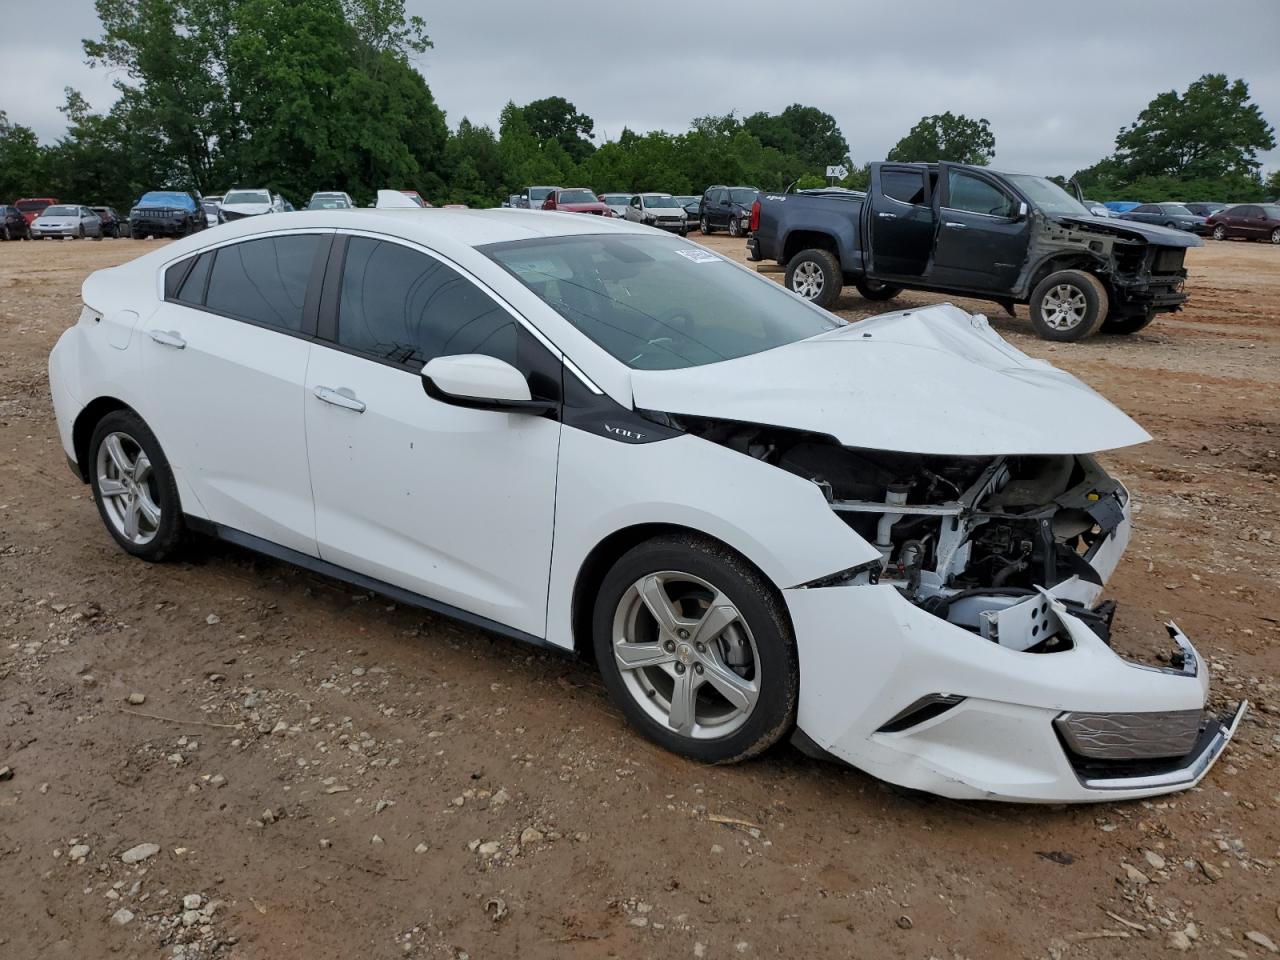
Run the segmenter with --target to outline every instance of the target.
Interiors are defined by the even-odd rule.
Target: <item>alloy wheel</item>
[[[737,218],[731,216],[729,222],[729,232],[731,237],[737,237],[741,235],[741,230],[739,222]]]
[[[1051,328],[1062,331],[1072,330],[1083,322],[1088,312],[1088,303],[1084,292],[1072,284],[1062,283],[1054,286],[1047,291],[1041,301],[1041,314],[1045,323]]]
[[[705,235],[710,233],[709,224],[705,215],[700,218],[700,232]]]
[[[630,586],[619,601],[612,623],[612,648],[626,691],[648,716],[678,735],[696,740],[727,737],[743,726],[754,711],[760,695],[760,658],[754,636],[735,604],[711,583],[689,573],[667,570],[645,575]]]
[[[1274,244],[1280,245],[1280,227],[1272,231],[1271,238],[1271,242]]]
[[[1225,240],[1226,236],[1226,231],[1224,226],[1220,225],[1215,225],[1213,232],[1213,239],[1220,241]]]
[[[807,260],[796,267],[792,280],[792,290],[807,300],[816,300],[820,295],[825,285],[825,278],[819,265],[811,260]]]
[[[156,537],[161,521],[158,490],[150,459],[137,441],[127,433],[114,432],[107,435],[99,445],[96,461],[97,489],[107,516],[119,535],[137,546],[147,545]]]

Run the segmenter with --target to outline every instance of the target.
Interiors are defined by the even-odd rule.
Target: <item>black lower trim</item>
[[[201,518],[185,514],[184,521],[187,529],[287,562],[312,572],[381,594],[400,603],[435,612],[486,631],[538,646],[565,652],[569,651],[542,638],[479,615],[306,554],[253,535]]]
[[[70,455],[66,455],[66,460],[68,467],[78,480],[84,483],[88,483],[89,479],[87,473]]]

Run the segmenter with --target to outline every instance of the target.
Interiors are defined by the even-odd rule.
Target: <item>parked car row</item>
[[[595,194],[588,188],[564,188],[556,186],[529,186],[519,194],[510,194],[503,207],[584,213],[621,218],[686,235],[695,224],[704,235],[724,229],[732,236],[745,236],[748,231],[752,206],[761,192],[754,186],[712,185],[701,195],[674,195],[662,192],[608,192]]]

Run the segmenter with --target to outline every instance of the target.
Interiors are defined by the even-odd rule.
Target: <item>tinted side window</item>
[[[515,319],[477,286],[441,261],[397,244],[355,237],[349,240],[342,277],[337,336],[338,344],[381,359],[409,365],[416,369],[433,357],[480,352],[515,364],[519,326]]]
[[[193,305],[203,305],[205,297],[207,282],[215,254],[211,251],[200,255],[186,277],[177,293],[175,299],[181,302]]]
[[[919,205],[924,204],[924,175],[918,171],[896,170],[886,170],[881,172],[881,189],[886,196],[904,203]]]
[[[990,183],[976,176],[962,171],[950,170],[948,175],[949,207],[953,209],[1010,218],[1013,214],[1013,201],[1009,196]]]
[[[1149,204],[1147,205],[1141,205],[1133,210],[1134,213],[1151,214],[1157,214],[1160,212],[1158,207]]]
[[[319,235],[296,235],[257,239],[221,248],[216,251],[206,297],[206,306],[213,311],[268,326],[296,332],[302,329],[304,301],[314,259],[320,240]]]

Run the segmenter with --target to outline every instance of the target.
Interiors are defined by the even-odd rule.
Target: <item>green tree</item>
[[[30,196],[49,189],[44,176],[43,157],[37,136],[31,128],[11,122],[5,112],[0,109],[0,202],[9,203],[17,198]]]
[[[580,113],[575,106],[563,97],[554,96],[533,101],[523,107],[524,118],[533,136],[544,146],[554,141],[576,162],[580,162],[595,149],[592,141],[594,122],[590,117]]]
[[[1157,95],[1130,125],[1117,135],[1115,159],[1129,179],[1147,176],[1166,176],[1181,179],[1221,178],[1232,175],[1249,175],[1258,169],[1257,152],[1275,148],[1274,128],[1266,122],[1258,106],[1251,102],[1248,85],[1242,80],[1229,81],[1225,74],[1206,74],[1190,84],[1184,95],[1172,90]]]
[[[961,114],[948,113],[924,117],[887,153],[887,160],[903,162],[933,162],[946,161],[986,166],[994,156],[995,140],[986,119],[973,120]]]
[[[761,112],[750,115],[743,122],[743,127],[765,146],[795,157],[812,170],[822,170],[828,165],[845,162],[850,149],[833,116],[811,106],[792,104],[776,116]]]
[[[1264,198],[1270,200],[1280,200],[1280,168],[1269,174],[1264,183]]]

